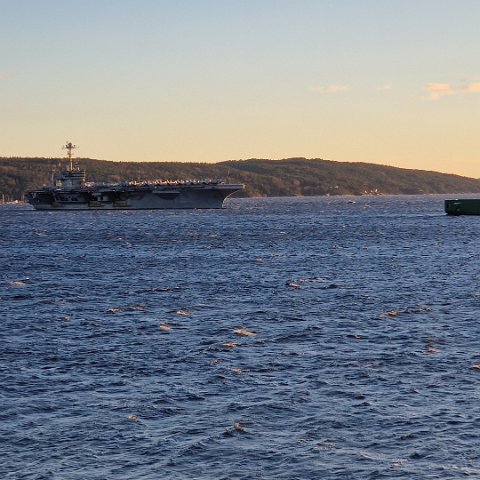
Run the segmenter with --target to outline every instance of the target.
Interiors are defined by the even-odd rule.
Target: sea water
[[[423,479],[480,478],[480,217],[447,217],[443,212],[443,196],[387,196],[383,197],[336,197],[226,200],[224,210],[39,212],[22,205],[0,207],[0,477],[4,479],[98,480],[103,479]]]

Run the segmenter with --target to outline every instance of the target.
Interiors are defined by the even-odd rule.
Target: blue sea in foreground
[[[38,212],[25,205],[0,206],[0,477],[4,479],[58,480],[143,479],[431,479],[480,478],[480,217],[448,217],[443,212],[443,196],[386,196],[247,199],[227,199],[224,210]]]

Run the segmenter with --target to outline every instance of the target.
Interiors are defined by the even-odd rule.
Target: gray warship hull
[[[68,153],[68,167],[64,169],[60,168],[52,174],[51,185],[25,193],[25,199],[37,210],[55,210],[59,211],[76,210],[130,210],[153,209],[217,209],[222,208],[224,199],[245,187],[241,184],[231,184],[220,181],[163,181],[159,180],[139,182],[107,183],[97,183],[87,182],[85,170],[74,164],[71,151],[77,147],[70,142],[63,147]]]
[[[119,187],[65,189],[45,188],[28,192],[25,199],[37,210],[130,210],[153,209],[217,209],[222,208],[225,198],[244,188],[242,184],[208,183],[193,183],[189,184]]]

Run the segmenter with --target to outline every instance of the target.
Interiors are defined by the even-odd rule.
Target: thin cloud
[[[310,91],[317,93],[324,94],[334,94],[342,92],[348,90],[347,86],[342,85],[332,84],[333,85],[325,86],[315,86],[310,88]]]
[[[390,91],[394,88],[392,86],[387,84],[388,85],[384,85],[378,88],[379,91]]]
[[[474,82],[476,83],[472,83],[466,86],[461,87],[460,91],[463,93],[471,93],[480,92],[480,82]]]
[[[0,71],[0,79],[11,77],[13,75],[9,72],[3,71]]]
[[[424,88],[430,95],[431,99],[436,100],[446,95],[452,95],[457,93],[451,85],[442,83],[430,83]]]
[[[465,94],[474,93],[480,92],[480,82],[473,82],[467,85],[458,88],[454,88],[451,84],[437,83],[429,83],[424,89],[429,93],[431,100],[437,100],[444,96],[449,95]]]

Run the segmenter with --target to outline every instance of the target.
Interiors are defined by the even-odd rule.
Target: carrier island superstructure
[[[77,147],[68,141],[63,148],[67,150],[67,167],[53,172],[51,184],[26,193],[26,199],[36,210],[113,210],[158,209],[215,209],[222,208],[224,199],[236,192],[244,189],[244,184],[232,184],[219,181],[168,181],[105,183],[99,183],[87,182],[85,169],[80,168],[73,160],[71,151]]]

